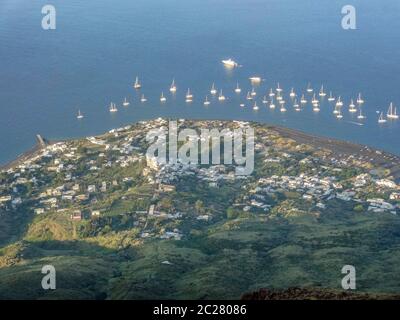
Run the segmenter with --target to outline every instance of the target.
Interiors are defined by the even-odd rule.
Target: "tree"
[[[204,205],[203,201],[199,200],[198,199],[195,203],[195,209],[198,214],[200,214],[204,212]]]

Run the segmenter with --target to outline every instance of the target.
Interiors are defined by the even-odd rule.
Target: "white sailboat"
[[[252,100],[253,99],[250,92],[248,92],[246,98],[248,100]]]
[[[163,93],[162,91],[160,98],[160,102],[163,102],[161,103],[166,102],[166,98]]]
[[[268,104],[268,101],[267,96],[264,96],[262,102],[264,104]]]
[[[141,99],[141,101],[142,103],[147,102],[147,99],[144,94],[142,94]]]
[[[296,94],[293,87],[290,92],[290,97],[292,98],[296,97]]]
[[[333,96],[332,91],[330,91],[330,96],[329,94],[328,101],[330,102],[335,101],[335,98]]]
[[[300,103],[304,105],[305,104],[307,103],[307,99],[306,101],[305,96],[304,93],[301,98]]]
[[[189,88],[188,88],[186,96],[186,102],[188,103],[192,102],[193,97],[192,93],[191,93]]]
[[[210,101],[208,100],[208,96],[206,96],[206,98],[204,102],[205,107],[206,106],[210,105]]]
[[[297,99],[295,99],[294,102],[293,107],[296,109],[298,109],[300,106],[297,101]]]
[[[316,95],[314,92],[313,96],[312,101],[311,101],[313,105],[319,103],[319,101],[316,97]]]
[[[281,110],[279,111],[283,113],[287,111],[287,109],[286,109],[284,104],[282,104],[280,109]]]
[[[339,96],[337,100],[336,105],[338,107],[342,107],[343,106],[343,102],[341,100],[341,96]]]
[[[363,98],[362,97],[360,92],[357,99],[357,103],[359,104],[363,104],[364,102]]]
[[[313,88],[311,87],[311,83],[308,83],[307,90],[308,93],[312,93],[313,92]]]
[[[133,86],[135,89],[140,89],[142,86],[140,82],[138,77],[136,77],[135,82]]]
[[[78,112],[77,119],[83,119],[84,117],[80,110]]]
[[[283,100],[283,97],[279,94],[276,96],[276,100],[279,101]]]
[[[262,81],[261,77],[255,76],[251,77],[249,79],[252,84],[258,84]]]
[[[242,103],[241,102],[240,107],[244,108],[242,107],[245,107],[245,105],[246,104]]]
[[[122,105],[125,107],[129,106],[130,104],[126,97],[125,97]]]
[[[258,104],[257,106],[257,102],[254,102],[253,110],[258,111],[259,109]]]
[[[286,103],[285,100],[279,100],[279,103],[280,105],[284,105]]]
[[[237,65],[239,64],[232,59],[230,58],[226,60],[222,60],[222,63],[227,67],[233,68],[239,66]]]
[[[361,120],[366,118],[362,113],[362,109],[360,106],[359,111],[359,115],[356,117]]]
[[[340,113],[340,108],[337,104],[334,109],[333,114],[337,115],[338,114]]]
[[[221,88],[220,93],[218,99],[220,101],[225,101],[226,99],[226,98],[223,94],[222,90]]]
[[[326,93],[324,91],[324,87],[322,84],[319,94],[320,97],[325,97],[326,95]]]
[[[397,113],[397,109],[398,108],[394,107],[393,103],[390,103],[390,104],[387,114],[387,118],[390,119],[399,119],[399,115]]]
[[[316,112],[320,112],[320,110],[319,103],[315,104],[313,106],[313,111]]]
[[[241,88],[239,87],[239,83],[237,83],[237,85],[235,89],[235,93],[237,93],[237,94],[241,93]]]
[[[109,110],[112,114],[113,113],[117,112],[118,110],[116,106],[112,101],[109,108]]]
[[[251,96],[254,97],[257,95],[257,94],[254,87],[253,87],[251,92]]]
[[[210,92],[212,95],[216,95],[217,93],[216,86],[215,88],[215,83],[213,83],[211,88]]]
[[[351,99],[351,102],[349,106],[349,112],[351,113],[355,113],[357,110],[354,103],[353,99]]]
[[[381,111],[378,121],[378,123],[386,123],[387,121],[384,117],[383,111],[382,113]]]
[[[269,107],[271,109],[275,109],[275,107],[276,107],[274,103],[274,99],[272,97],[271,100]]]
[[[269,97],[274,97],[275,95],[275,93],[274,93],[272,88],[271,88],[269,93]]]
[[[169,90],[170,90],[171,93],[175,93],[177,90],[176,83],[175,85],[175,80],[173,79],[172,83]]]
[[[336,116],[337,119],[342,119],[343,118],[343,114],[342,116],[341,112],[339,108],[338,113]]]
[[[276,90],[279,94],[280,93],[284,90],[281,88],[280,89],[280,85],[278,81]]]

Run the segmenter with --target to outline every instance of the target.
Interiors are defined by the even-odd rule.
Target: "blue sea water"
[[[400,106],[400,2],[396,0],[136,0],[0,0],[0,164],[9,161],[33,145],[37,132],[50,139],[62,139],[98,134],[110,129],[141,120],[159,117],[252,120],[295,128],[311,133],[369,145],[395,153],[400,155],[400,120],[378,125],[376,110],[386,111],[391,101]],[[255,113],[248,103],[246,109],[239,106],[250,87],[248,77],[257,74],[266,79],[258,89],[258,103],[261,107],[261,96],[278,82],[288,92],[292,86],[300,94],[310,81],[316,90],[323,84],[336,95],[341,95],[347,106],[350,98],[362,92],[366,100],[364,111],[367,117],[363,126],[355,124],[358,120],[344,109],[344,120],[338,121],[332,114],[332,106],[325,102],[320,113],[315,114],[309,105],[301,114],[294,111],[287,97],[289,111],[285,114],[262,107]],[[41,27],[41,8],[47,4],[53,4],[57,10],[57,30],[45,32]],[[341,8],[349,3],[357,8],[357,30],[343,30],[341,26]],[[213,81],[229,99],[223,103],[215,101],[207,108],[202,105]],[[131,88],[136,75],[140,76],[148,103],[139,103],[139,94]],[[232,57],[244,66],[230,71],[221,66],[221,59]],[[185,91],[190,87],[194,95],[194,102],[188,106],[184,101]],[[173,77],[177,81],[178,91],[175,97],[171,97],[168,89]],[[119,105],[119,112],[111,115],[107,107],[112,100]],[[233,93],[237,80],[243,88],[240,98]],[[132,102],[128,109],[120,106],[125,96]],[[81,122],[75,118],[79,108],[86,116]],[[160,105],[161,90],[166,94],[168,102]]]

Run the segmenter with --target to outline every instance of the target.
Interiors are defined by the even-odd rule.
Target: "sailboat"
[[[307,102],[307,100],[305,98],[304,94],[303,94],[300,101],[302,105],[303,104],[306,104]]]
[[[217,91],[215,87],[215,85],[213,82],[210,92],[212,95],[216,95],[217,93]]]
[[[362,97],[360,92],[357,99],[357,103],[359,104],[363,104],[364,103],[364,99],[363,101]]]
[[[349,106],[349,112],[354,113],[357,111],[354,103],[353,99],[351,99],[351,102]]]
[[[223,94],[222,90],[221,88],[220,93],[218,99],[220,101],[225,101],[226,99],[224,95]]]
[[[111,113],[114,113],[118,111],[117,107],[116,106],[113,102],[111,102],[109,110]]]
[[[276,96],[276,100],[279,101],[283,100],[283,97],[279,94]]]
[[[239,87],[239,83],[237,83],[237,85],[235,89],[235,93],[237,93],[237,94],[241,93],[241,88]]]
[[[332,94],[332,91],[330,91],[330,94],[328,98],[328,101],[333,102],[331,101],[335,101],[335,99]]]
[[[279,93],[280,93],[284,90],[281,88],[280,89],[280,85],[278,82],[277,85],[276,91]]]
[[[141,101],[142,103],[147,102],[147,99],[144,94],[142,94],[141,99]]]
[[[356,117],[361,120],[361,119],[365,119],[366,118],[362,113],[362,109],[360,106],[359,111],[359,115]]]
[[[324,91],[324,87],[322,84],[319,94],[319,96],[324,97],[326,96],[326,93]]]
[[[129,106],[130,104],[127,99],[126,96],[125,98],[122,105],[125,107]]]
[[[188,88],[186,96],[186,101],[187,103],[192,102],[193,96],[191,93],[189,88]]]
[[[317,98],[316,99],[316,94],[314,93],[313,97],[311,102],[312,102],[313,105],[318,103],[319,102]]]
[[[292,98],[296,97],[296,94],[293,87],[290,92],[290,97]]]
[[[300,106],[297,101],[297,99],[295,99],[294,102],[293,107],[296,109],[298,109]]]
[[[171,93],[175,93],[177,90],[176,83],[175,85],[175,81],[174,78],[170,87],[170,91]]]
[[[338,113],[336,116],[337,119],[342,119],[343,118],[343,114],[342,116],[341,112],[339,108]]]
[[[268,104],[268,101],[266,96],[264,96],[263,99],[262,103],[264,104]]]
[[[275,93],[274,93],[272,88],[271,88],[269,93],[269,97],[274,97],[275,95]]]
[[[259,110],[259,108],[257,104],[257,102],[255,102],[253,107],[253,111],[254,109],[255,111]]]
[[[398,108],[394,107],[393,103],[390,103],[389,110],[388,108],[387,118],[390,119],[398,119],[399,117],[399,115],[397,113],[397,109]]]
[[[230,68],[234,68],[238,66],[238,65],[239,64],[232,59],[230,58],[226,60],[222,60],[222,62],[225,66]]]
[[[78,112],[77,119],[83,119],[84,117],[80,110]]]
[[[317,103],[313,105],[313,111],[315,112],[319,112],[320,110],[319,103]]]
[[[248,100],[252,100],[253,99],[250,92],[248,92],[246,98]]]
[[[253,87],[251,92],[251,96],[254,97],[257,95],[257,94],[254,87]]]
[[[280,112],[285,112],[288,110],[286,109],[284,104],[282,104],[280,110]]]
[[[338,107],[342,107],[343,106],[343,102],[341,101],[341,97],[339,96],[337,100],[336,105]]]
[[[307,90],[308,93],[312,93],[313,92],[313,88],[311,87],[311,83],[308,83]]]
[[[140,89],[142,87],[140,81],[139,83],[139,79],[137,76],[135,82],[133,86],[135,89]]]
[[[333,114],[337,115],[338,114],[340,113],[340,108],[337,104],[334,109]]]
[[[204,102],[205,107],[206,106],[210,105],[210,101],[208,100],[208,96],[206,96],[206,98]]]
[[[383,112],[381,112],[378,120],[378,123],[386,123],[387,121],[384,117]]]
[[[163,93],[164,92],[161,93],[160,102],[166,102],[166,98]]]
[[[279,100],[279,103],[280,105],[284,105],[286,103],[285,100]]]
[[[271,101],[269,107],[271,109],[275,109],[275,106],[273,98],[271,98]]]

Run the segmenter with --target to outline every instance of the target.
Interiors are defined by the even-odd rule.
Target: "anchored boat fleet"
[[[327,95],[323,84],[316,93],[309,82],[304,91],[299,96],[293,86],[290,90],[288,95],[294,111],[298,112],[303,111],[309,102],[312,107],[312,111],[316,113],[320,112],[322,103]],[[270,87],[262,97],[262,104],[273,111],[276,107],[277,102],[280,112],[284,113],[288,110],[286,107],[287,103],[284,98],[284,90],[278,82],[275,89]],[[251,90],[249,90],[245,96],[245,100],[252,101],[252,109],[257,112],[260,108],[256,100],[258,94],[256,88],[259,88],[261,83],[265,80],[258,76],[253,76],[249,78],[251,86]],[[365,101],[360,92],[356,100],[351,99],[347,109],[350,114],[356,114],[358,120],[367,119],[363,112],[363,107]],[[327,100],[329,104],[333,106],[333,115],[338,119],[343,119],[343,110],[344,104],[340,95],[336,99],[330,90]],[[387,113],[380,111],[376,111],[379,114],[378,123],[382,124],[390,120],[398,120],[399,116],[396,108],[393,103],[390,103]],[[209,92],[212,98],[215,96],[218,101],[223,102],[229,99],[224,94],[222,89],[218,89],[213,82]],[[235,68],[239,66],[237,62],[230,58],[222,61],[222,64],[226,67],[231,68]],[[188,87],[185,97],[185,102],[189,104],[193,102],[194,98],[192,91]],[[169,88],[170,93],[174,96],[177,92],[177,86],[174,78]],[[133,88],[138,91],[142,89],[142,84],[137,76],[133,85]],[[241,96],[242,91],[238,81],[233,91],[237,96]],[[111,102],[109,109],[110,113],[117,113],[118,109],[115,103]],[[211,105],[212,101],[207,94],[202,105],[206,106]],[[167,102],[167,98],[162,91],[159,99],[161,103]],[[121,106],[127,107],[131,104],[125,96]],[[140,100],[141,104],[147,102],[147,98],[142,94]],[[77,115],[77,119],[83,119],[84,117],[80,109]],[[239,107],[243,108],[246,107],[246,102],[242,102]]]

